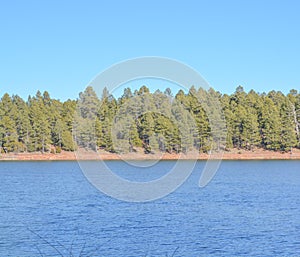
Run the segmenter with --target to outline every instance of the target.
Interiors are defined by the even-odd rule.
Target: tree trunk
[[[43,135],[42,142],[42,153],[44,154],[45,147],[44,144],[44,137]]]
[[[300,140],[299,129],[300,125],[297,119],[297,115],[296,111],[295,106],[296,105],[292,104],[292,112],[294,119],[295,126],[298,142],[299,146],[300,144]]]

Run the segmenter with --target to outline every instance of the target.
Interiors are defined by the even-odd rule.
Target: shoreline
[[[182,154],[156,153],[155,154],[133,153],[119,155],[117,154],[101,151],[97,153],[93,152],[87,152],[83,151],[75,153],[76,152],[68,152],[64,151],[58,154],[48,153],[16,153],[0,154],[0,162],[3,161],[57,161],[96,160],[105,160],[110,161],[115,160],[142,161],[165,160],[206,160],[211,159],[220,160],[300,160],[300,149],[293,149],[292,152],[276,152],[267,150],[259,149],[252,151],[233,149],[230,151],[225,151],[222,153],[215,155],[191,153],[187,154],[188,155]]]

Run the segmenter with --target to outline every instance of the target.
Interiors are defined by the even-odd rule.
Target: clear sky
[[[17,1],[0,1],[0,96],[5,92],[19,95],[25,98],[30,94],[35,94],[38,89],[48,91],[52,97],[62,99],[75,98],[98,73],[117,62],[131,58],[143,56],[161,56],[179,60],[193,67],[216,89],[224,93],[232,93],[238,85],[242,85],[247,92],[251,89],[261,92],[273,89],[286,93],[292,88],[300,90],[300,1],[253,0],[225,1],[221,0],[189,1],[130,1],[88,1],[52,1]]]

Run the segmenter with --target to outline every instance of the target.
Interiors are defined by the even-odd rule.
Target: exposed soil
[[[120,155],[101,151],[97,153],[82,150],[82,151],[74,153],[75,152],[68,152],[64,151],[58,154],[46,153],[43,154],[39,152],[33,153],[18,153],[0,154],[0,161],[8,161],[12,160],[17,161],[49,161],[56,160],[60,161],[75,160],[99,160],[100,158],[103,160],[157,160],[161,159],[165,160],[190,159],[196,159],[205,160],[210,158],[213,159],[236,160],[258,160],[281,159],[300,159],[300,149],[294,149],[290,152],[279,152],[269,151],[261,149],[256,149],[253,151],[240,150],[236,149],[232,149],[232,150],[210,155],[208,154],[204,154],[190,153],[186,155],[184,154],[170,154],[166,153],[162,154],[145,154],[141,152],[125,154]]]

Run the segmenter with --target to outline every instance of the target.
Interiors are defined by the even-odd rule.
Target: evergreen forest
[[[247,93],[242,86],[237,87],[236,91],[230,95],[221,93],[212,89],[206,90],[193,87],[187,92],[180,90],[174,94],[168,87],[163,93],[159,90],[152,93],[145,85],[133,92],[130,88],[125,88],[122,96],[116,98],[105,88],[99,98],[92,87],[87,87],[84,92],[80,93],[77,100],[62,101],[51,98],[47,91],[42,93],[38,91],[35,96],[29,96],[27,101],[16,95],[3,94],[0,103],[0,153],[19,152],[48,152],[59,153],[63,151],[74,151],[79,148],[96,150],[101,149],[112,153],[133,152],[141,148],[145,153],[162,152],[175,153],[186,152],[192,149],[200,152],[207,152],[214,148],[229,150],[233,148],[242,149],[253,151],[258,148],[270,150],[287,152],[300,147],[300,95],[296,90],[292,90],[286,95],[279,91],[272,91],[268,93],[258,93],[252,90]],[[220,107],[225,124],[225,128],[213,129],[214,109],[216,105]],[[222,134],[219,145],[214,138],[217,134]]]

